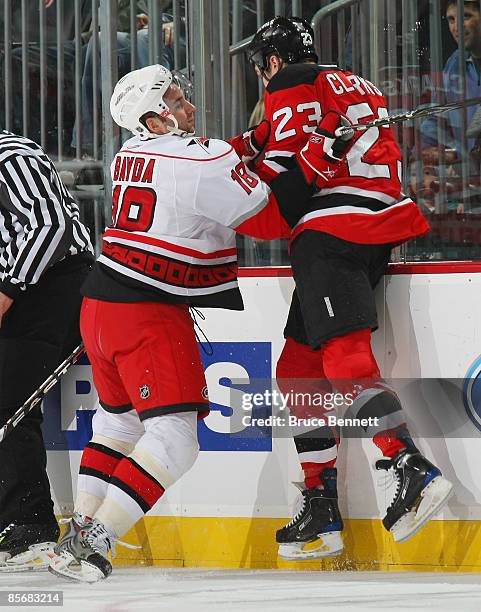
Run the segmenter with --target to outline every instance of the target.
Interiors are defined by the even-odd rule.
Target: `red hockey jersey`
[[[401,153],[391,127],[379,127],[356,132],[353,143],[338,172],[310,202],[310,208],[301,218],[294,229],[293,238],[306,228],[322,231],[352,242],[378,244],[389,243],[398,244],[416,236],[424,235],[430,228],[413,201],[402,194]],[[293,154],[302,148],[324,114],[332,109],[348,117],[352,123],[362,123],[388,115],[387,104],[381,91],[373,84],[359,76],[333,68],[304,63],[289,65],[279,72],[270,80],[265,93],[265,115],[271,124],[271,135],[265,150],[265,157],[258,169],[259,175],[268,178],[291,167]]]

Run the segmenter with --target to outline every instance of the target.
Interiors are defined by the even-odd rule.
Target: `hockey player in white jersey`
[[[244,165],[230,144],[220,140],[193,137],[195,108],[184,96],[182,82],[161,66],[151,66],[128,74],[116,85],[111,101],[111,113],[118,125],[133,132],[134,137],[125,143],[112,163],[113,201],[112,225],[104,232],[102,252],[84,286],[81,328],[101,406],[93,418],[93,436],[82,455],[74,516],[67,533],[56,547],[49,569],[57,575],[89,583],[108,576],[112,569],[107,555],[117,542],[193,464],[198,454],[196,421],[209,413],[204,374],[188,306],[244,308],[237,282],[235,231],[266,239],[290,235],[290,229],[280,212],[275,193]],[[312,190],[299,172],[293,174],[299,208],[310,197]],[[317,141],[303,151],[314,168],[325,154]]]

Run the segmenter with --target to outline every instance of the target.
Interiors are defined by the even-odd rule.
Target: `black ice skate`
[[[383,520],[384,527],[391,532],[396,542],[401,542],[410,538],[445,505],[453,491],[453,484],[443,477],[439,469],[431,463],[416,450],[407,448],[400,451],[393,459],[381,459],[376,462],[376,469],[390,471],[396,484],[396,490],[392,501]]]
[[[8,524],[0,533],[0,572],[38,571],[47,569],[50,559],[48,554],[52,552],[60,532],[57,522],[52,522],[45,524],[28,524],[24,525]]]
[[[112,566],[107,557],[113,546],[114,538],[100,521],[92,519],[87,522],[81,522],[81,517],[77,514],[77,521],[72,520],[70,527],[55,549],[48,570],[54,574],[74,581],[92,583],[108,577],[112,571]]]
[[[300,507],[290,522],[276,533],[276,541],[280,544],[278,553],[283,559],[292,560],[302,560],[337,555],[341,553],[343,549],[342,533],[343,523],[338,507],[336,479],[336,468],[329,468],[323,471],[324,489],[307,489],[301,490],[301,495],[298,499]]]

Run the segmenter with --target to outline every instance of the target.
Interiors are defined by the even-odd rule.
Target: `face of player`
[[[466,50],[471,51],[477,54],[481,51],[481,25],[480,12],[474,6],[468,5],[464,5],[464,37]],[[447,7],[446,15],[450,31],[455,40],[459,45],[460,34],[458,24],[457,4],[452,4]]]
[[[193,132],[195,123],[194,114],[196,109],[194,105],[185,99],[183,92],[177,85],[171,85],[164,96],[164,102],[168,105],[172,115],[174,116],[177,121],[179,129],[189,133]]]

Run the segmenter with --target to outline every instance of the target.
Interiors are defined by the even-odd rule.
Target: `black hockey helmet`
[[[262,25],[257,31],[248,48],[248,58],[251,63],[257,65],[261,71],[267,70],[269,65],[268,60],[271,55],[276,55],[289,64],[298,63],[307,59],[317,62],[318,58],[314,45],[314,33],[308,21],[297,17],[288,18],[279,16]]]

